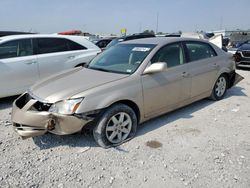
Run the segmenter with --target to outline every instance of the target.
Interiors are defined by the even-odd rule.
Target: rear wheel
[[[107,109],[107,111],[102,115],[101,116],[95,127],[93,131],[93,135],[96,142],[102,147],[106,148],[119,145],[132,138],[135,134],[137,126],[137,118],[134,111],[128,106],[123,104],[116,104]]]
[[[221,100],[224,96],[228,87],[228,77],[224,74],[222,74],[217,80],[215,84],[211,95],[210,98],[214,100]]]

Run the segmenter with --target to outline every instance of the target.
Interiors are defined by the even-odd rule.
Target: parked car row
[[[76,36],[50,35],[45,35],[35,34],[33,35],[27,34],[25,35],[16,35],[1,37],[0,42],[0,98],[8,96],[20,94],[27,90],[28,88],[38,80],[45,78],[53,74],[88,63],[91,60],[101,51],[98,47],[89,41],[81,37]]]
[[[222,99],[227,90],[242,79],[235,71],[235,63],[230,55],[211,43],[197,39],[166,37],[158,38],[154,37],[121,42],[99,54],[86,66],[73,69],[54,75],[35,84],[14,102],[12,112],[12,120],[15,131],[22,137],[26,138],[44,134],[48,132],[60,135],[72,134],[78,132],[87,127],[93,129],[93,135],[96,141],[100,146],[105,148],[118,145],[130,139],[135,135],[138,124],[201,99],[209,97],[214,100]],[[43,76],[46,65],[50,63],[50,59],[38,60],[44,52],[47,57],[52,54],[61,54],[54,50],[59,48],[51,48],[47,43],[39,42],[39,38],[32,38],[25,42],[25,54],[31,54],[26,57],[31,57],[35,54],[36,64],[32,59],[16,62],[21,64],[19,70],[25,70],[28,75],[32,70],[27,70],[30,65],[36,65],[33,70],[37,70]],[[73,52],[80,52],[73,55],[74,59],[78,56],[85,54],[85,58],[77,61],[73,66],[77,66],[96,55],[100,50],[86,41],[82,41],[71,38],[63,40],[65,45],[58,45],[64,49],[71,49],[63,53],[65,58],[54,60],[59,63],[49,71],[66,68]],[[11,71],[6,62],[0,69],[5,68],[4,75],[5,81],[14,87],[20,86],[18,81],[25,76],[24,72],[10,75]],[[14,58],[20,54],[23,47],[19,43],[15,45],[6,45]],[[6,82],[1,82],[1,88],[11,88]],[[82,49],[72,50],[71,45]],[[27,84],[22,89],[27,88]]]
[[[155,37],[155,35],[154,34],[146,33],[136,33],[138,34],[134,34],[120,37],[110,37],[97,40],[93,40],[92,42],[97,45],[97,46],[103,50],[107,49],[119,43],[120,42],[131,40],[133,40],[143,38],[148,38]]]
[[[139,34],[135,34],[121,37],[113,39],[106,47],[106,49],[107,49],[121,42],[126,41],[145,38],[151,38],[156,36],[154,34],[146,33],[137,33]]]

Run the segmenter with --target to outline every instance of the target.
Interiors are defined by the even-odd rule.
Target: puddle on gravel
[[[157,141],[147,141],[146,143],[146,147],[147,146],[151,148],[157,148],[162,147],[162,143],[161,143]]]

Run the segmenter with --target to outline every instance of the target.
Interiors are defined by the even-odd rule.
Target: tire
[[[122,104],[115,104],[110,107],[102,114],[98,120],[94,129],[93,130],[93,135],[95,140],[98,145],[104,148],[108,148],[110,147],[117,146],[133,138],[136,132],[137,126],[137,118],[135,113],[129,106]]]
[[[229,82],[228,83],[228,79],[227,75],[223,74],[222,75],[221,74],[217,80],[216,80],[212,93],[210,97],[211,99],[216,101],[221,100],[224,96],[227,90]]]

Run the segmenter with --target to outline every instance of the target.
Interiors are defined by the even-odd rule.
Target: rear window
[[[70,40],[64,39],[67,40],[68,46],[70,51],[81,50],[86,50],[87,48],[86,47],[79,44],[73,41]]]
[[[87,48],[79,44],[67,39],[55,38],[38,38],[37,40],[38,54],[53,53],[59,52],[72,51],[79,50],[83,50],[87,49]]]
[[[61,52],[68,51],[68,46],[66,42],[64,40],[56,38],[38,38],[37,40],[38,50],[38,54],[50,53]]]
[[[200,42],[186,42],[186,45],[188,53],[189,58],[189,62],[200,60],[213,57],[217,55],[214,49],[208,44]]]

